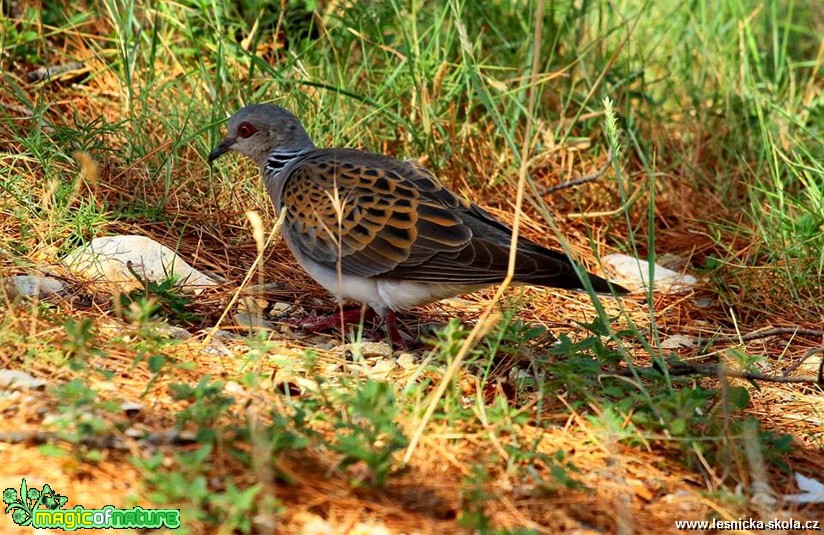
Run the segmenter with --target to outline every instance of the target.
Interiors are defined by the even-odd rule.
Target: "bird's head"
[[[276,152],[297,153],[314,148],[314,145],[298,119],[291,113],[282,107],[272,104],[255,104],[244,107],[233,114],[228,121],[228,134],[208,156],[209,163],[229,151],[234,150],[255,161],[263,168],[270,154]]]

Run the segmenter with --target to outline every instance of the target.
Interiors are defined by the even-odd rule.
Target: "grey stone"
[[[231,350],[221,341],[217,339],[212,339],[206,347],[202,351],[203,353],[208,355],[223,356],[232,356],[233,354]]]
[[[659,346],[663,349],[670,349],[687,348],[696,346],[698,342],[696,338],[688,335],[674,334],[663,341]]]
[[[391,358],[393,351],[389,344],[382,342],[362,342],[358,343],[351,343],[341,346],[343,352],[349,351],[354,355],[359,355],[365,358]]]
[[[38,379],[23,371],[7,369],[0,369],[0,389],[9,390],[25,390],[29,389],[36,390],[43,390],[48,385],[45,381]]]
[[[250,285],[245,288],[245,292],[250,293],[269,293],[281,291],[285,290],[288,287],[284,284],[279,282],[270,282],[262,284],[254,284]]]
[[[263,318],[266,304],[265,300],[248,297],[242,297],[238,302],[237,307],[237,311],[234,315],[234,319],[237,324],[252,329],[276,330],[274,323]]]
[[[234,315],[234,321],[239,325],[247,328],[254,329],[270,330],[272,331],[276,330],[275,324],[268,320],[262,318],[259,314],[250,313],[243,311],[245,312],[240,312]]]
[[[237,340],[241,338],[233,332],[227,330],[221,329],[217,329],[219,330],[215,331],[213,336],[215,339],[226,340]]]
[[[642,290],[648,287],[648,279],[650,266],[647,261],[621,254],[611,254],[603,257],[602,261],[610,272],[614,274],[614,282],[630,288]],[[662,293],[684,293],[688,291],[697,283],[697,279],[690,275],[677,272],[658,265],[654,265],[653,280],[653,290]]]
[[[143,405],[137,402],[126,401],[122,403],[120,407],[122,412],[128,417],[134,417],[138,415],[144,409]]]
[[[156,327],[156,331],[160,334],[166,335],[170,338],[178,340],[186,340],[192,337],[192,333],[186,329],[181,327],[171,325],[165,324],[160,324]]]
[[[179,288],[189,290],[199,290],[207,286],[215,285],[217,281],[192,267],[171,249],[145,236],[131,235],[120,235],[95,238],[87,245],[77,249],[65,257],[63,262],[72,273],[96,281],[109,284],[121,291],[127,291],[141,286],[141,282],[135,278],[135,274],[142,279],[159,282],[175,276]]]
[[[407,352],[403,352],[397,357],[396,361],[399,366],[404,369],[407,370],[413,369],[418,367],[415,354]]]
[[[8,277],[1,280],[6,292],[12,297],[45,297],[51,295],[60,295],[65,293],[67,289],[66,283],[60,280],[51,277],[34,275],[15,275],[17,276]]]

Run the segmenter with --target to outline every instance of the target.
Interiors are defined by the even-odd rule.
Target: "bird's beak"
[[[235,138],[228,137],[221,141],[219,145],[208,155],[208,160],[209,164],[222,155],[232,149],[233,145],[237,142]]]

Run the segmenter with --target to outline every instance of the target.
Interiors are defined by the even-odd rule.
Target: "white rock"
[[[676,334],[669,337],[665,340],[661,342],[660,347],[663,349],[670,349],[687,348],[696,346],[698,342],[696,338],[687,335]]]
[[[0,280],[3,285],[11,297],[45,297],[45,296],[65,293],[67,286],[65,282],[51,277],[31,275],[17,275]]]
[[[207,346],[202,349],[202,351],[204,354],[216,356],[232,356],[233,354],[231,350],[221,341],[218,339],[212,339]]]
[[[0,389],[11,390],[25,390],[27,389],[40,390],[44,389],[47,384],[46,382],[36,378],[29,374],[18,370],[0,369]]]
[[[254,330],[269,330],[274,331],[276,328],[274,323],[268,320],[262,318],[260,314],[251,313],[245,311],[236,313],[233,317],[236,324]]]
[[[824,485],[817,479],[807,477],[799,473],[794,473],[797,484],[802,493],[798,494],[786,494],[783,497],[786,502],[801,504],[817,504],[824,503]]]
[[[128,427],[124,432],[124,436],[134,439],[142,439],[145,433],[143,430],[132,427]]]
[[[638,289],[648,288],[648,279],[650,266],[647,261],[621,254],[610,254],[601,259],[608,270],[614,274],[612,280],[619,284]],[[693,276],[679,273],[658,265],[654,265],[653,282],[653,290],[665,293],[684,293],[697,283],[697,279]]]
[[[172,339],[181,340],[185,340],[191,338],[192,334],[187,329],[180,327],[172,325],[166,324],[160,324],[155,327],[156,332],[159,334],[165,335]]]
[[[89,244],[75,250],[64,259],[64,264],[75,274],[97,281],[116,285],[122,292],[142,286],[132,271],[142,278],[154,282],[163,281],[175,276],[179,288],[193,290],[217,284],[215,280],[192,267],[171,249],[147,237],[135,235],[120,235],[94,238]]]
[[[144,409],[143,405],[137,402],[131,401],[122,402],[120,407],[122,412],[128,417],[133,417],[138,415]]]
[[[280,316],[284,315],[292,309],[294,305],[290,303],[280,302],[275,302],[270,308],[270,314],[273,316]]]
[[[407,352],[402,352],[398,357],[396,361],[399,366],[405,370],[415,369],[419,366],[416,362],[416,357],[414,354]]]
[[[246,393],[246,389],[240,384],[234,381],[227,381],[224,387],[224,391],[228,394],[240,395],[244,395]]]
[[[391,347],[386,342],[368,342],[352,343],[346,344],[342,346],[343,352],[350,351],[353,356],[360,356],[366,359],[379,357],[380,358],[391,358],[393,352]]]
[[[367,368],[364,370],[367,376],[376,380],[388,380],[391,374],[396,368],[396,363],[390,359],[381,358],[377,360],[371,368]]]

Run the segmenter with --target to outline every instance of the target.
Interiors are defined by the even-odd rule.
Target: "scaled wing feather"
[[[316,262],[336,270],[339,259],[341,270],[346,274],[423,282],[466,284],[489,284],[501,281],[507,270],[511,230],[481,208],[462,199],[442,186],[432,173],[415,162],[404,162],[383,156],[347,149],[326,149],[312,152],[294,165],[288,172],[280,198],[286,213],[284,225],[292,240],[302,254]],[[518,242],[515,281],[543,283],[549,278],[574,276],[574,271],[567,258],[523,238]]]

